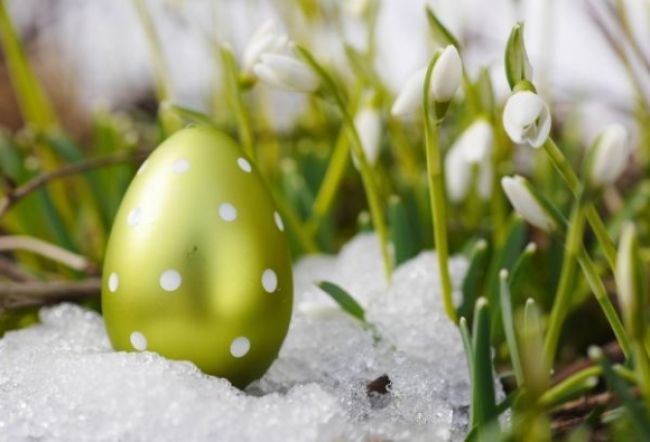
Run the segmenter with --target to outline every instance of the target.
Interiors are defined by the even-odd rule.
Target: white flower
[[[599,134],[594,144],[590,153],[591,161],[589,165],[588,174],[589,183],[596,187],[603,187],[614,183],[620,176],[623,172],[629,159],[630,151],[626,129],[621,124],[612,124],[603,128]]]
[[[526,179],[517,175],[513,177],[503,177],[501,181],[502,187],[511,204],[519,215],[529,223],[547,232],[554,230],[557,226],[555,219],[532,192]]]
[[[369,164],[375,164],[379,155],[379,150],[381,138],[381,116],[377,109],[369,105],[361,108],[354,117],[354,125],[359,135],[364,153]],[[353,159],[355,167],[359,168],[358,161],[354,154]]]
[[[431,77],[431,95],[435,102],[447,102],[452,99],[461,82],[462,76],[462,62],[456,47],[452,45],[448,45],[443,51],[434,65]]]
[[[261,55],[259,62],[254,65],[253,70],[257,77],[262,81],[274,87],[297,92],[312,92],[318,88],[319,84],[318,78],[305,63],[292,56],[269,53]]]
[[[427,69],[425,68],[421,68],[409,77],[397,97],[391,109],[391,114],[395,116],[404,116],[416,112],[422,104],[422,99],[423,85]]]
[[[641,260],[638,240],[635,225],[627,221],[622,230],[616,262],[615,278],[618,289],[621,308],[629,333],[636,339],[644,339],[645,320],[644,291],[644,281],[645,277],[644,270]]]
[[[288,41],[287,36],[279,32],[274,21],[270,20],[262,25],[251,37],[244,51],[242,65],[244,72],[252,73],[254,65],[259,61],[263,53],[278,53],[287,47]]]
[[[510,96],[505,106],[503,114],[503,124],[506,131],[511,140],[516,143],[525,143],[535,148],[542,146],[548,137],[550,132],[551,124],[551,118],[549,110],[545,102],[535,93],[528,91],[520,91]]]
[[[441,53],[435,63],[431,75],[431,83],[430,96],[432,100],[439,102],[446,102],[450,100],[459,86],[462,78],[462,62],[457,50],[453,45],[448,45]],[[391,109],[391,113],[395,116],[404,116],[415,112],[422,106],[422,97],[427,68],[422,68],[410,76],[396,99]]]
[[[451,201],[458,202],[466,198],[473,176],[473,170],[478,169],[478,191],[481,198],[486,199],[491,195],[492,185],[492,173],[491,156],[493,140],[493,128],[485,119],[481,118],[470,125],[452,145],[445,159],[445,176],[447,193]]]
[[[480,163],[490,158],[492,150],[493,138],[493,130],[491,124],[483,118],[479,118],[466,129],[454,144],[462,151],[466,160],[471,163]]]
[[[467,195],[472,177],[471,170],[461,150],[457,148],[451,147],[445,158],[444,168],[445,172],[445,180],[447,195],[452,202],[461,202]]]

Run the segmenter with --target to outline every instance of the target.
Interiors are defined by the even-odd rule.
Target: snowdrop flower
[[[588,159],[587,174],[589,184],[597,188],[613,184],[620,176],[626,167],[630,152],[627,133],[626,129],[620,124],[612,124],[603,128],[597,137],[589,153]]]
[[[286,35],[280,34],[274,21],[270,20],[262,25],[252,36],[247,45],[244,52],[242,65],[244,72],[252,73],[254,65],[258,62],[264,53],[278,53],[285,49],[288,43],[288,39]]]
[[[431,99],[437,102],[446,102],[450,101],[460,84],[462,77],[462,62],[457,50],[453,45],[449,45],[440,54],[434,65],[431,76],[431,86],[430,95]],[[422,68],[410,76],[392,106],[391,113],[395,116],[404,116],[415,112],[422,106],[422,95],[427,68]]]
[[[532,190],[527,180],[519,175],[512,177],[503,177],[501,181],[502,187],[509,201],[519,215],[530,224],[543,230],[549,232],[555,230],[558,226],[554,216],[544,205]]]
[[[259,62],[254,65],[253,70],[257,77],[262,81],[274,87],[296,92],[302,92],[306,93],[315,91],[319,87],[319,82],[317,77],[306,64],[294,57],[295,56],[270,53],[266,53],[261,55]]]
[[[447,102],[452,99],[461,82],[462,76],[462,61],[456,47],[452,45],[448,45],[441,54],[435,64],[431,76],[431,94],[434,101],[439,102]]]
[[[366,105],[359,110],[355,116],[354,121],[354,125],[359,135],[364,152],[369,164],[374,165],[379,155],[379,150],[381,138],[381,118],[379,110],[370,105]],[[358,170],[359,169],[358,160],[353,154],[353,161]]]
[[[536,94],[530,91],[519,91],[510,96],[505,106],[503,114],[503,124],[506,132],[513,142],[529,144],[532,147],[537,148],[541,147],[549,136],[551,125],[551,119],[550,112],[545,102]]]
[[[479,118],[467,128],[454,144],[462,151],[466,161],[477,164],[489,159],[492,151],[493,137],[493,129],[489,122],[483,118]]]
[[[479,195],[484,199],[490,198],[492,187],[492,177],[491,156],[493,140],[493,128],[486,119],[480,118],[467,128],[451,147],[445,159],[445,176],[447,192],[451,201],[458,202],[462,200],[467,196],[471,182],[473,169],[478,166],[478,187]]]

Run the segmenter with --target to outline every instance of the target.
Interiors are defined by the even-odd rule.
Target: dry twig
[[[71,300],[99,296],[101,288],[101,279],[97,278],[90,278],[82,281],[65,281],[37,282],[33,281],[21,283],[9,282],[4,282],[0,283],[0,308],[11,309],[42,305],[65,300]]]
[[[56,170],[39,175],[19,186],[9,190],[2,200],[0,200],[0,218],[15,204],[23,198],[51,181],[61,178],[95,169],[119,164],[132,161],[142,160],[148,155],[149,151],[139,151],[133,152],[121,151],[105,156],[79,161],[62,167]]]

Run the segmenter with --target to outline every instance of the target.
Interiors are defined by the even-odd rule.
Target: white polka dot
[[[170,269],[163,272],[160,277],[160,285],[163,290],[170,292],[177,290],[180,286],[182,282],[182,278],[178,271]]]
[[[130,226],[134,226],[138,225],[141,219],[141,210],[138,206],[129,212],[127,219],[127,224]]]
[[[184,159],[179,159],[174,162],[172,167],[174,172],[178,174],[183,174],[187,172],[190,168],[190,164],[188,160]]]
[[[276,290],[278,282],[276,273],[271,269],[267,269],[263,272],[262,279],[262,283],[264,290],[270,293],[274,292]]]
[[[237,160],[238,166],[239,166],[241,170],[248,173],[252,171],[252,167],[249,161],[242,157],[241,157]]]
[[[232,204],[228,203],[221,203],[218,210],[219,212],[219,216],[225,221],[229,222],[234,221],[237,217],[237,210]]]
[[[135,331],[131,333],[130,337],[130,341],[132,345],[135,349],[139,351],[143,351],[147,349],[147,339],[141,332]]]
[[[114,272],[109,275],[108,284],[109,291],[113,293],[116,292],[119,286],[119,277],[117,273]]]
[[[277,227],[280,231],[284,231],[284,226],[283,221],[279,213],[277,211],[275,212],[274,213],[274,220]]]
[[[139,174],[143,172],[146,167],[148,163],[148,159],[142,163],[137,172],[137,174]]]
[[[233,340],[230,347],[230,351],[232,355],[236,358],[241,358],[249,352],[250,348],[250,342],[248,338],[241,336]]]

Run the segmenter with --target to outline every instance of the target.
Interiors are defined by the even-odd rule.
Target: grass
[[[394,97],[374,69],[376,5],[365,13],[369,44],[366,51],[345,47],[351,77],[324,63],[305,46],[295,45],[293,54],[319,78],[321,88],[307,96],[308,108],[291,130],[277,133],[270,129],[255,80],[239,72],[238,55],[224,42],[215,43],[214,60],[222,66],[224,83],[212,93],[229,106],[225,115],[210,115],[177,106],[154,23],[143,1],[133,0],[150,47],[159,112],[155,115],[97,113],[91,120],[90,136],[82,142],[68,136],[34,71],[3,3],[0,7],[0,34],[9,72],[26,128],[16,133],[0,132],[0,170],[2,177],[0,224],[4,234],[0,270],[0,333],[34,323],[39,306],[66,298],[99,310],[97,279],[112,221],[124,191],[145,155],[167,136],[187,124],[212,125],[234,137],[261,170],[285,222],[294,260],[305,254],[335,251],[357,231],[371,229],[378,233],[387,280],[394,269],[421,251],[437,246],[448,318],[458,323],[469,363],[472,386],[471,417],[468,439],[513,440],[583,439],[600,432],[610,438],[650,438],[650,363],[648,348],[646,275],[650,258],[650,144],[649,105],[639,93],[633,118],[641,137],[627,177],[598,191],[588,190],[583,168],[584,147],[574,141],[569,125],[558,124],[539,150],[513,144],[502,127],[503,103],[497,101],[486,69],[475,78],[463,73],[461,87],[442,117],[439,105],[424,98],[420,112],[404,121],[389,114]],[[487,200],[480,195],[476,168],[468,172],[469,192],[461,202],[448,201],[445,190],[445,175],[444,160],[455,139],[478,117],[486,118],[494,133],[490,158],[492,192]],[[555,233],[531,227],[511,208],[499,184],[502,176],[525,173],[535,188],[568,223]],[[371,164],[353,118],[362,98],[370,93],[382,119],[378,162]],[[512,89],[531,88],[522,24],[514,24],[513,33],[504,46],[506,75]],[[459,305],[454,305],[446,266],[447,254],[464,254],[469,262]],[[628,69],[632,58],[643,56],[631,31],[623,1],[611,12],[623,25],[625,38],[634,50],[617,52],[635,87],[638,73]],[[344,310],[365,324],[364,309],[342,288],[324,281],[320,284]],[[436,45],[455,45],[462,55],[462,42],[442,24],[432,8],[425,11]],[[575,397],[589,398],[597,395],[619,399],[581,412],[571,408]],[[628,251],[618,237],[633,224],[635,250]],[[499,378],[509,398],[498,405],[495,400],[494,381]],[[309,21],[322,14],[315,2],[302,2]],[[518,154],[535,158],[531,167],[521,171],[514,160]],[[423,87],[428,90],[436,58],[432,58]],[[621,287],[633,294],[635,302],[621,302]],[[626,257],[634,271],[623,269],[617,255]],[[508,424],[498,419],[507,409],[512,414]],[[351,151],[358,159],[359,169],[352,167]],[[562,417],[573,412],[574,419],[567,425]],[[606,200],[620,200],[617,211]]]

